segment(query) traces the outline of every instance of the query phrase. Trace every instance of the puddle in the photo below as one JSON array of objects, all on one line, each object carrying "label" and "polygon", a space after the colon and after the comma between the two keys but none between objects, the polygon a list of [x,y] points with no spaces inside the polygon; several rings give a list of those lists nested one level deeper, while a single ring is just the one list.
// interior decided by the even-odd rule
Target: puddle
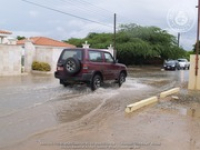
[{"label": "puddle", "polygon": [[[0,142],[0,146],[12,145],[16,140],[27,139],[27,136],[33,135],[38,132],[46,131],[50,128],[56,128],[60,126],[64,127],[64,132],[59,132],[60,128],[59,128],[57,136],[63,135],[65,141],[71,137],[72,131],[75,136],[77,130],[83,130],[87,135],[81,137],[77,136],[77,142],[79,138],[87,140],[89,138],[95,141],[96,136],[96,132],[88,136],[86,128],[95,129],[95,127],[101,128],[104,133],[99,139],[106,139],[110,136],[111,141],[113,139],[110,135],[116,133],[114,129],[111,134],[108,133],[113,129],[114,118],[110,126],[106,126],[109,121],[105,117],[111,117],[116,114],[123,114],[126,105],[156,94],[161,90],[175,85],[178,81],[177,77],[180,73],[176,72],[164,72],[156,71],[154,72],[145,71],[141,72],[132,72],[127,79],[127,81],[119,88],[117,84],[112,82],[105,83],[101,88],[94,92],[91,92],[90,88],[83,86],[75,86],[71,88],[60,86],[57,80],[52,77],[36,76],[37,77],[31,76],[12,78],[7,81],[0,78],[1,85],[0,90],[0,112],[4,113],[0,115],[0,131],[1,135]],[[181,115],[190,115],[195,118],[199,118],[199,110],[195,107],[190,107],[194,109],[190,109],[175,107],[172,108]],[[120,124],[119,129],[123,134],[123,130],[131,134],[132,128],[131,124],[129,132],[126,127],[124,127]],[[50,134],[49,139],[55,140],[54,134]],[[172,109],[171,103],[169,105],[168,109]],[[101,127],[105,124],[105,130]],[[146,128],[146,123],[142,125]],[[117,142],[121,141],[120,138]],[[30,147],[29,144],[26,148]]]},{"label": "puddle", "polygon": [[178,113],[185,116],[189,116],[193,118],[199,118],[200,120],[200,109],[196,109],[198,110],[194,109],[181,108],[177,108],[177,110],[180,112]]}]

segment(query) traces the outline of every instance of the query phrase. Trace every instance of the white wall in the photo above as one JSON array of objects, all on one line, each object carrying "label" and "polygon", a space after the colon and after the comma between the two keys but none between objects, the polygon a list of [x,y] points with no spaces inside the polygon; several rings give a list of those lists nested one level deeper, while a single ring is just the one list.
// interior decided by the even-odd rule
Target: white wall
[{"label": "white wall", "polygon": [[6,45],[0,44],[0,76],[5,76],[20,75],[21,73],[21,59],[22,53],[21,55],[22,49],[20,46],[8,45]]},{"label": "white wall", "polygon": [[44,62],[48,63],[51,67],[51,72],[54,73],[56,69],[58,59],[60,55],[60,54],[64,48],[47,47],[44,46],[34,46],[36,47],[35,50],[35,54],[34,61]]},{"label": "white wall", "polygon": [[56,49],[53,49],[53,52],[52,57],[53,55],[52,62],[53,60],[52,65],[52,71],[56,71],[57,63],[61,53],[64,48],[58,49],[54,48]]},{"label": "white wall", "polygon": [[35,47],[31,41],[26,41],[24,47],[24,71],[26,72],[30,72],[32,69],[32,63],[34,59],[35,55]]}]

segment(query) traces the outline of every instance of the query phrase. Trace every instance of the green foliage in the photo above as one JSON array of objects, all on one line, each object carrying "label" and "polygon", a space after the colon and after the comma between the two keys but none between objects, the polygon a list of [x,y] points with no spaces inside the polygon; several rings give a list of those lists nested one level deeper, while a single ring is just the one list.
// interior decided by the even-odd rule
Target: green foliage
[{"label": "green foliage", "polygon": [[[186,58],[188,57],[187,52],[183,49],[178,47],[177,41],[175,37],[166,31],[154,26],[146,27],[141,26],[131,23],[133,24],[127,24],[121,25],[119,30],[116,35],[116,41],[117,57],[119,60],[119,62],[122,62],[128,65],[135,64],[142,64],[146,62],[150,62],[147,60],[153,60],[154,58],[163,60],[168,59]],[[67,42],[75,45],[78,47],[82,47],[82,45],[86,40],[89,43],[91,48],[106,49],[109,45],[113,43],[113,34],[111,33],[89,33],[86,38],[80,39],[76,39],[72,38],[67,41]]]},{"label": "green foliage", "polygon": [[107,49],[107,48],[112,42],[113,35],[110,33],[89,33],[87,37],[85,39],[86,42],[87,40],[90,45],[90,47],[94,48],[103,49]]},{"label": "green foliage", "polygon": [[186,53],[186,57],[184,57],[188,60],[190,60],[190,55],[195,54],[193,51],[187,51]]},{"label": "green foliage", "polygon": [[186,53],[183,49],[178,47],[177,44],[176,38],[165,31],[160,29],[160,28],[152,26],[150,27],[144,27],[134,24],[129,24],[127,25],[121,25],[121,28],[117,35],[117,42],[118,58],[120,62],[125,62],[127,65],[132,64],[141,64],[147,60],[147,59],[160,58],[164,60],[165,59],[176,59],[180,57],[185,57]]},{"label": "green foliage", "polygon": [[94,32],[90,33],[87,35],[88,36],[82,39],[72,38],[66,41],[63,41],[74,45],[77,47],[82,47],[82,44],[86,42],[84,41],[88,41],[88,42],[90,45],[90,47],[100,49],[107,49],[107,48],[112,42],[113,35],[110,33],[92,33]]},{"label": "green foliage", "polygon": [[34,61],[32,64],[32,70],[45,71],[50,71],[51,69],[50,65],[48,63],[44,62],[42,62]]},{"label": "green foliage", "polygon": [[[197,42],[193,45],[193,54],[196,54],[196,50]],[[199,55],[200,53],[200,40],[199,42]]]},{"label": "green foliage", "polygon": [[75,45],[77,47],[82,47],[82,44],[85,42],[84,39],[72,38],[68,40],[63,40],[63,42],[69,43]]},{"label": "green foliage", "polygon": [[18,40],[22,40],[27,38],[23,36],[22,36],[17,36],[16,39]]}]

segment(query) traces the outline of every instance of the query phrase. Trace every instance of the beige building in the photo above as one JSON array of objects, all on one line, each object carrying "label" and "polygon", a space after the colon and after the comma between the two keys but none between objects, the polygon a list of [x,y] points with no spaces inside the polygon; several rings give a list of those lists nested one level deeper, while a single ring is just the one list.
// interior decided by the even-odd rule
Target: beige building
[{"label": "beige building", "polygon": [[15,45],[16,45],[16,42],[17,40],[9,36],[13,35],[12,34],[12,32],[1,30],[0,31],[0,44]]}]

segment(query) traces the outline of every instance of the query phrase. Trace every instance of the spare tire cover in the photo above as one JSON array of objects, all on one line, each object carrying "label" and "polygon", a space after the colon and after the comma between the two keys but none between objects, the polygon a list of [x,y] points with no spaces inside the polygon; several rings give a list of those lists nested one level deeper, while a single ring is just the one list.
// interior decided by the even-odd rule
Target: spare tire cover
[{"label": "spare tire cover", "polygon": [[77,58],[71,57],[67,59],[65,63],[65,70],[68,72],[66,73],[73,74],[77,73],[80,69],[80,62]]}]

